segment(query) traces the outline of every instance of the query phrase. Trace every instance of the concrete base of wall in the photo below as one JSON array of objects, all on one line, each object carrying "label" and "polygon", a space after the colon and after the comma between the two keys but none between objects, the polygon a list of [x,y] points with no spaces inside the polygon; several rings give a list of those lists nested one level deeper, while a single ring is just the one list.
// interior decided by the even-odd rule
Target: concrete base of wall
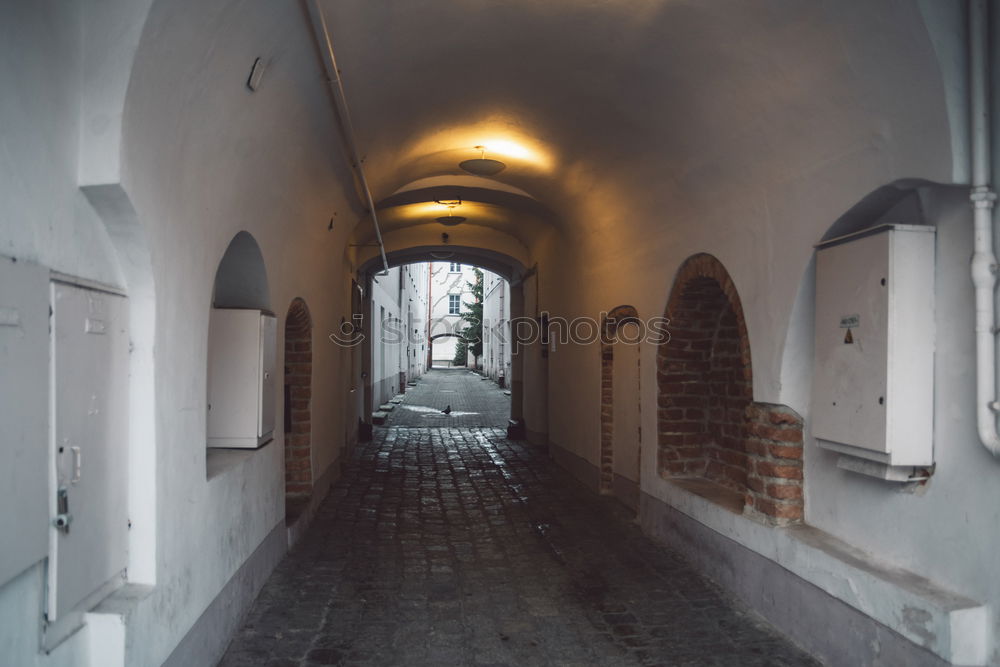
[{"label": "concrete base of wall", "polygon": [[164,663],[164,667],[213,667],[222,658],[233,634],[237,631],[264,584],[287,550],[287,532],[283,519],[272,530],[252,554],[227,583],[219,594],[209,605]]},{"label": "concrete base of wall", "polygon": [[554,443],[550,443],[549,448],[551,458],[559,465],[566,470],[589,489],[596,492],[600,489],[600,472],[598,468],[585,459],[565,449]]},{"label": "concrete base of wall", "polygon": [[861,667],[887,665],[906,665],[910,667],[940,667],[948,663],[919,647],[895,632],[768,559],[725,537],[652,496],[640,493],[640,519],[643,530],[655,539],[680,552],[703,573],[723,586],[806,650],[833,667]]},{"label": "concrete base of wall", "polygon": [[[773,561],[713,530],[660,500],[640,491],[635,483],[616,475],[614,493],[625,502],[630,492],[637,498],[639,518],[643,531],[654,539],[681,553],[701,572],[718,583],[803,648],[832,667],[880,667],[886,665],[906,665],[910,667],[941,667],[950,664],[862,612],[834,597]],[[550,444],[550,454],[555,461],[586,486],[595,492],[599,489],[600,469],[585,459],[554,444]]]},{"label": "concrete base of wall", "polygon": [[529,443],[536,446],[543,447],[548,446],[548,432],[542,432],[532,431],[529,427],[526,430],[526,438]]},{"label": "concrete base of wall", "polygon": [[306,532],[316,514],[318,507],[327,496],[333,484],[340,478],[342,471],[341,461],[338,459],[333,462],[314,484],[312,495],[307,505],[292,524],[287,526],[287,545],[290,550],[302,537]]},{"label": "concrete base of wall", "polygon": [[639,496],[640,492],[638,483],[618,474],[614,474],[612,488],[613,495],[623,503],[627,507],[637,512],[639,508]]}]

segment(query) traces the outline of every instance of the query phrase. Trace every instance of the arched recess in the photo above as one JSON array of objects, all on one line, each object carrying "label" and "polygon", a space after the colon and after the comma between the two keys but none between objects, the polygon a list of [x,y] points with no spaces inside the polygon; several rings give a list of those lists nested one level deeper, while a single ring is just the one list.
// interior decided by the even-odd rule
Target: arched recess
[{"label": "arched recess", "polygon": [[[274,317],[271,313],[268,281],[263,256],[255,239],[247,231],[241,231],[232,239],[219,263],[214,280],[208,330],[206,439],[209,453],[206,458],[206,474],[210,478],[223,469],[227,459],[217,455],[218,448],[250,448],[266,444],[274,428],[275,382],[272,365],[275,353]],[[256,368],[261,366],[261,393],[254,399],[253,394],[233,393],[234,378],[244,376],[248,368]],[[262,311],[243,315],[257,318],[254,324],[245,321],[235,322],[231,316],[237,313],[224,311]],[[256,413],[258,438],[247,442],[250,426]],[[246,338],[242,333],[251,331],[255,339]],[[243,405],[248,401],[259,401],[254,406]],[[238,335],[239,341],[234,341],[233,335]]]},{"label": "arched recess", "polygon": [[742,305],[735,286],[724,266],[713,256],[702,253],[688,258],[678,270],[666,309],[670,337],[658,349],[658,464],[660,475],[732,509],[772,523],[788,523],[802,520],[802,419],[787,407],[753,402],[751,352]]},{"label": "arched recess", "polygon": [[234,236],[219,264],[215,277],[212,304],[216,308],[236,308],[270,310],[269,288],[263,256],[255,239],[247,231],[242,231]]},{"label": "arched recess", "polygon": [[601,432],[600,493],[613,494],[634,510],[638,505],[639,466],[641,461],[639,431],[640,416],[639,345],[641,338],[641,325],[636,309],[629,305],[622,305],[612,309],[603,319],[601,330]]},{"label": "arched recess", "polygon": [[147,236],[129,195],[117,182],[111,184],[81,186],[81,191],[104,224],[115,252],[122,281],[129,299],[129,399],[128,500],[130,521],[128,578],[131,583],[155,584],[157,575],[156,560],[157,535],[156,524],[157,509],[156,482],[157,478],[156,425],[155,411],[156,399],[155,361],[156,302],[152,263]]},{"label": "arched recess", "polygon": [[285,478],[286,512],[310,497],[313,487],[311,445],[311,392],[312,370],[312,323],[309,310],[303,298],[296,298],[290,303],[285,322],[284,390]]}]

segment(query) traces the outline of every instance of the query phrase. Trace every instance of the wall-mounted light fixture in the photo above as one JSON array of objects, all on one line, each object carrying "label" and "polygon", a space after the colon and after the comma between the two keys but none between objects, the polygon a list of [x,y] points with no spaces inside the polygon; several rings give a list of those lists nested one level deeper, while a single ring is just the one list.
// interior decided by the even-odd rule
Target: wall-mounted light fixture
[{"label": "wall-mounted light fixture", "polygon": [[498,174],[506,168],[506,164],[498,160],[485,158],[486,147],[481,145],[474,147],[482,153],[479,158],[465,160],[459,163],[460,168],[472,174],[479,176],[492,176]]},{"label": "wall-mounted light fixture", "polygon": [[258,57],[254,61],[250,74],[246,82],[247,88],[255,93],[259,89],[266,65],[265,61]]}]

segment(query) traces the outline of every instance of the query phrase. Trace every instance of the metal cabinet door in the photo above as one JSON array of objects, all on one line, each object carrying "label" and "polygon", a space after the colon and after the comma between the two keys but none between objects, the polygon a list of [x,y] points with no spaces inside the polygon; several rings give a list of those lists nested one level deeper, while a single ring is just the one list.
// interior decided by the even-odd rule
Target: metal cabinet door
[{"label": "metal cabinet door", "polygon": [[258,431],[259,445],[269,440],[274,431],[276,390],[275,368],[277,355],[276,344],[276,318],[268,314],[262,314],[260,318],[260,379],[260,401],[258,409]]},{"label": "metal cabinet door", "polygon": [[0,586],[46,556],[48,549],[48,469],[49,465],[47,407],[48,356],[49,270],[36,264],[0,258],[0,430],[0,532],[5,538],[0,549]]},{"label": "metal cabinet door", "polygon": [[53,281],[51,288],[52,321],[51,328],[51,443],[53,459],[53,518],[65,510],[72,518],[67,529],[51,527],[47,614],[50,621],[62,616],[94,594],[117,583],[127,564],[128,513],[127,508],[127,469],[129,342],[127,326],[127,301],[122,297]]}]

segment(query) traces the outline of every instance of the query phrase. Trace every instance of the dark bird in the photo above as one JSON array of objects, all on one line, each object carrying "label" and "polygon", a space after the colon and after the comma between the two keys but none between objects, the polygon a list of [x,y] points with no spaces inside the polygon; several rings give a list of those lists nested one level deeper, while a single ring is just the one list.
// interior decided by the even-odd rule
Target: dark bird
[{"label": "dark bird", "polygon": [[450,403],[442,412],[447,415],[451,413],[451,408]]}]

